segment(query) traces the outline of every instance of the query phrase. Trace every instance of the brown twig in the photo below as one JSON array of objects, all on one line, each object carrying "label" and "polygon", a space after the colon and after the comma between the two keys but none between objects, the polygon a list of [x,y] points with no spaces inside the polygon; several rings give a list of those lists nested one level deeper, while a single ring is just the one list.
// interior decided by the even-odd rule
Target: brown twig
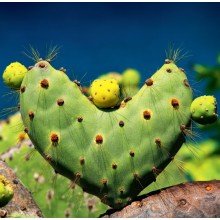
[{"label": "brown twig", "polygon": [[189,182],[166,188],[137,198],[137,200],[133,202],[129,205],[125,207],[121,210],[109,210],[104,214],[100,217],[109,218],[126,218],[130,217],[135,218],[176,218],[184,218],[188,217],[193,218],[203,218],[201,217],[215,218],[220,217],[220,180],[213,180],[211,181],[207,181]]}]

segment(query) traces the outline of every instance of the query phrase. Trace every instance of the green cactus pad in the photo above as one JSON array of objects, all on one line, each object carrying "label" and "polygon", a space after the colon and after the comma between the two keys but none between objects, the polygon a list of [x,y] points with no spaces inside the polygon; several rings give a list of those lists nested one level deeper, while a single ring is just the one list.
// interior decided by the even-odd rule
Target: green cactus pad
[{"label": "green cactus pad", "polygon": [[27,72],[27,70],[25,66],[18,62],[14,62],[7,66],[3,74],[3,80],[6,85],[11,88],[15,89],[19,89],[21,84],[24,77]]},{"label": "green cactus pad", "polygon": [[108,80],[96,79],[91,85],[91,93],[92,99],[95,105],[100,108],[107,108],[116,106],[119,101],[120,91],[119,85],[115,79],[106,79]]},{"label": "green cactus pad", "polygon": [[131,202],[143,189],[153,182],[174,157],[186,139],[181,125],[189,126],[190,118],[190,107],[192,100],[192,92],[184,72],[171,62],[165,64],[150,78],[146,82],[136,95],[131,98],[122,101],[118,109],[99,109],[86,97],[82,93],[78,85],[70,81],[66,74],[54,69],[47,61],[40,61],[25,75],[20,91],[20,109],[25,129],[36,148],[47,161],[53,166],[56,171],[72,180],[80,186],[87,192],[95,195],[100,198],[103,203],[115,208],[120,208]]},{"label": "green cactus pad", "polygon": [[218,118],[217,111],[217,103],[215,97],[211,96],[202,96],[197,98],[192,102],[192,104],[190,110],[192,115],[192,119],[196,122],[203,125],[214,123],[217,119]]},{"label": "green cactus pad", "polygon": [[14,193],[13,189],[10,183],[4,176],[0,175],[0,207],[2,207],[6,205],[13,197]]}]

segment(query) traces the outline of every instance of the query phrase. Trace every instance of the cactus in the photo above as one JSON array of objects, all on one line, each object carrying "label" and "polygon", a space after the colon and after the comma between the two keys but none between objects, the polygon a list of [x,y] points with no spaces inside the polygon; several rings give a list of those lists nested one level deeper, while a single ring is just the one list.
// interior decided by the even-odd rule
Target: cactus
[{"label": "cactus", "polygon": [[25,66],[18,62],[14,62],[7,66],[3,74],[3,80],[6,85],[11,88],[16,89],[20,89],[21,84],[24,77],[27,72],[27,70]]},{"label": "cactus", "polygon": [[[108,206],[102,205],[98,199],[82,191],[77,185],[60,175],[54,173],[53,169],[47,165],[46,161],[40,159],[40,155],[36,152],[28,139],[26,139],[22,142],[17,143],[17,137],[23,129],[20,129],[21,119],[20,114],[16,113],[7,120],[4,121],[2,130],[0,130],[0,135],[8,134],[1,143],[6,146],[9,144],[10,148],[1,152],[0,153],[0,158],[6,161],[14,169],[21,180],[33,195],[36,202],[42,211],[45,217],[67,217],[68,214],[71,218],[78,217],[96,217],[105,212]],[[170,163],[163,173],[157,177],[157,183],[153,183],[146,188],[141,194],[143,194],[162,188],[177,184],[178,183],[187,181],[187,179],[182,176],[176,168],[176,164],[174,160],[173,163]],[[10,144],[7,140],[10,134],[11,136]],[[68,211],[70,206],[72,211],[68,212]],[[13,132],[10,131],[14,128]],[[10,215],[12,218],[14,215]]]},{"label": "cactus", "polygon": [[13,188],[10,183],[4,176],[0,175],[0,208],[4,206],[12,199],[14,195],[14,191]]},{"label": "cactus", "polygon": [[[0,142],[0,159],[5,161],[15,170],[18,177],[25,185],[32,194],[36,202],[42,211],[45,217],[95,217],[104,212],[108,208],[103,204],[101,204],[99,200],[93,196],[91,196],[84,192],[74,183],[60,175],[56,174],[52,168],[53,167],[48,166],[47,161],[41,160],[40,156],[36,151],[28,138],[22,139],[18,139],[23,133],[24,128],[21,123],[22,121],[19,113],[12,115],[6,120],[1,123],[2,127],[0,130],[0,134],[3,138]],[[15,216],[13,215],[9,217]]]},{"label": "cactus", "polygon": [[[188,153],[188,155],[185,151],[182,155],[182,159],[186,162],[185,166],[187,170],[190,174],[191,180],[201,180],[220,179],[219,167],[220,165],[219,159],[220,155],[219,147],[220,139],[220,122],[218,118],[215,123],[204,126],[200,126],[202,132],[199,136],[206,136],[203,134],[209,134],[209,138],[201,141],[195,145],[199,154],[199,158],[194,157]],[[217,57],[217,64],[210,66],[203,64],[193,64],[193,70],[195,71],[196,77],[198,81],[205,81],[205,92],[208,94],[218,94],[220,90],[220,52]],[[209,116],[215,120],[215,116],[217,109],[217,103],[214,97],[210,96],[209,100],[212,102],[206,101],[205,105],[209,107],[214,114]]]},{"label": "cactus", "polygon": [[173,159],[175,155],[186,139],[183,130],[190,124],[190,107],[192,100],[192,92],[184,72],[180,69],[170,60],[166,60],[166,62],[151,78],[147,79],[144,85],[136,95],[129,99],[122,101],[118,109],[99,109],[84,96],[76,83],[71,82],[67,76],[61,71],[56,70],[46,61],[39,61],[25,76],[20,89],[20,109],[25,129],[38,151],[57,172],[69,178],[83,188],[86,192],[96,195],[106,204],[115,208],[120,208],[131,202],[144,188],[154,181],[159,174]]},{"label": "cactus", "polygon": [[[95,217],[101,213],[106,210],[106,206],[105,206],[97,199],[93,196],[90,196],[84,192],[73,182],[60,175],[55,173],[53,169],[45,162],[47,161],[42,161],[39,154],[31,147],[26,144],[24,144],[18,149],[11,150],[10,155],[4,155],[4,158],[7,162],[16,172],[18,176],[22,181],[27,188],[31,191],[34,199],[42,211],[45,217],[89,217]],[[71,210],[68,215],[68,210]]]},{"label": "cactus", "polygon": [[[52,123],[51,124],[52,118],[48,126],[49,129],[47,130],[51,131],[58,130],[57,128],[59,128],[59,131],[57,136],[52,134],[56,133],[54,132],[50,133],[50,135],[48,135],[49,140],[50,138],[50,143],[45,147],[42,149],[39,148],[40,142],[43,143],[45,142],[43,141],[38,141],[38,149],[41,153],[44,158],[45,156],[46,161],[50,163],[54,168],[56,172],[57,174],[57,172],[61,173],[66,176],[70,178],[73,182],[78,184],[83,187],[84,190],[86,190],[85,185],[89,187],[94,187],[94,185],[95,185],[96,188],[98,184],[97,185],[96,179],[94,182],[90,181],[90,180],[87,175],[86,177],[84,174],[84,170],[85,171],[83,166],[86,164],[87,164],[87,157],[88,159],[91,155],[91,153],[86,155],[86,157],[80,157],[78,161],[82,167],[82,173],[73,173],[71,174],[73,175],[75,174],[75,178],[73,177],[69,177],[66,173],[74,171],[75,172],[75,168],[70,168],[68,167],[70,163],[70,158],[74,158],[73,157],[70,153],[70,157],[66,156],[67,155],[63,149],[63,143],[71,143],[67,141],[60,142],[63,138],[63,132],[64,130],[62,124],[63,126],[65,122],[68,126],[69,125],[67,129],[70,135],[69,134],[69,139],[73,138],[72,139],[74,143],[74,141],[76,142],[72,145],[73,147],[73,151],[77,152],[78,156],[80,154],[76,151],[80,151],[84,153],[84,152],[88,150],[88,149],[86,146],[83,150],[76,147],[77,143],[79,146],[79,147],[83,147],[86,142],[86,141],[81,139],[83,138],[79,136],[82,135],[86,134],[84,137],[88,142],[86,143],[90,143],[88,139],[91,135],[90,133],[92,129],[95,128],[95,130],[102,130],[103,128],[103,126],[99,129],[99,126],[100,124],[97,125],[96,123],[98,123],[97,121],[102,117],[102,113],[103,115],[107,115],[105,114],[108,113],[109,119],[111,122],[115,122],[117,120],[119,115],[118,113],[121,113],[120,109],[122,108],[126,108],[132,101],[133,103],[134,98],[138,97],[139,100],[141,96],[139,93],[141,92],[139,92],[137,95],[132,98],[133,97],[130,97],[126,98],[127,94],[124,93],[122,97],[123,97],[126,99],[119,104],[121,104],[119,109],[113,108],[115,109],[98,109],[100,110],[96,111],[97,115],[98,116],[94,117],[94,120],[89,120],[90,123],[91,121],[90,128],[89,130],[88,128],[89,126],[85,127],[80,125],[78,126],[81,126],[80,129],[73,124],[74,122],[74,117],[76,120],[75,122],[79,122],[77,123],[82,124],[82,122],[85,122],[85,117],[79,116],[80,117],[75,117],[76,113],[75,114],[76,110],[75,108],[79,108],[77,107],[79,106],[70,104],[67,108],[63,108],[66,106],[66,99],[65,102],[63,98],[56,99],[58,105],[60,109],[59,110],[59,116],[57,118],[61,124],[57,125],[56,123],[56,125]],[[41,120],[41,121],[44,126],[45,129],[46,125],[46,124],[48,121],[47,116],[48,118],[48,116],[45,109],[46,109],[48,100],[50,101],[50,93],[49,96],[47,92],[50,87],[50,84],[51,83],[47,84],[48,80],[48,78],[42,78],[42,79],[38,85],[38,89],[37,87],[35,87],[37,92],[40,88],[42,90],[36,94],[34,95],[38,96],[39,103],[38,101],[37,105],[35,101],[36,107],[36,112],[44,112],[40,115],[43,116],[40,118],[44,120]],[[154,93],[152,97],[152,95],[153,94],[146,96],[151,98],[151,103],[149,102],[147,102],[148,105],[153,106],[154,106],[153,111],[154,109],[153,113],[155,112],[159,113],[159,111],[164,109],[164,107],[161,107],[160,104],[159,100],[157,96],[161,95],[161,99],[164,100],[167,96],[168,91],[165,91],[165,94],[162,93],[161,88],[162,88],[160,82],[159,84],[157,83],[155,84],[154,80],[152,82],[152,79],[156,79],[155,74],[150,79],[146,80],[145,84],[145,88],[147,85],[147,89],[150,90],[150,89],[152,90],[151,93]],[[168,161],[170,157],[171,158],[173,162],[176,157],[174,158],[175,153],[176,153],[174,150],[172,155],[171,152],[172,154],[173,143],[170,144],[172,145],[169,150],[168,148],[167,150],[166,146],[162,145],[160,139],[155,138],[154,140],[155,144],[158,148],[160,150],[160,154],[162,157],[162,159],[156,154],[153,148],[153,145],[150,145],[150,149],[149,147],[148,150],[149,155],[146,157],[151,159],[150,163],[148,158],[147,164],[148,163],[149,164],[153,162],[154,164],[158,163],[159,164],[164,163],[162,162],[166,160],[165,156],[166,157],[167,155]],[[107,180],[107,182],[102,180],[100,181],[103,188],[101,186],[101,190],[106,187],[106,191],[109,191],[105,194],[104,195],[104,200],[101,200],[104,202],[112,206],[113,207],[119,208],[125,205],[126,203],[126,202],[122,204],[123,200],[122,202],[123,199],[119,198],[116,202],[114,201],[113,200],[113,205],[108,201],[106,201],[110,199],[107,197],[111,196],[112,186],[111,184],[109,188],[109,180],[111,181],[113,178],[116,183],[114,182],[116,188],[121,184],[117,182],[118,180],[118,176],[122,177],[123,178],[127,178],[127,171],[124,172],[126,173],[120,172],[118,172],[116,176],[114,172],[111,173],[114,175],[110,176],[109,174],[110,178],[106,178]],[[104,167],[105,166],[107,160],[106,160],[105,156],[107,157],[109,156],[109,152],[111,153],[109,145],[105,145],[106,138],[103,139],[103,136],[101,131],[98,135],[94,136],[94,137],[93,141],[101,148],[102,146],[106,146],[105,147],[100,154],[103,154],[100,156],[101,155],[96,156],[95,161],[96,163],[97,161],[99,166],[100,164],[102,165],[100,166],[105,168],[101,170],[103,170],[105,171],[103,172],[108,174],[107,170],[106,172],[105,170],[109,169],[109,167]],[[190,115],[188,111],[187,110],[187,114],[184,113],[184,108],[179,109],[181,108],[178,107],[182,105],[179,104],[185,104],[183,103],[182,103],[182,99],[185,100],[185,99],[188,94],[188,98],[189,97],[188,93],[185,97],[182,97],[178,100],[179,99],[172,98],[172,100],[168,103],[172,105],[174,115],[173,116],[172,120],[170,120],[173,124],[173,121],[177,120],[182,121],[187,121],[188,119],[188,122],[190,121]],[[32,113],[23,117],[24,122],[26,122],[25,125],[26,125],[25,130],[27,133],[31,132],[33,137],[32,138],[36,140],[37,136],[41,138],[42,137],[38,129],[38,125],[33,125],[32,121],[36,120],[36,115],[34,111],[29,113]],[[120,120],[118,124],[123,130],[121,128],[121,132],[122,131],[120,135],[115,135],[116,137],[114,138],[118,138],[120,139],[122,135],[122,140],[119,144],[119,148],[120,147],[122,146],[125,150],[126,149],[125,144],[132,139],[128,138],[130,134],[126,131],[128,130],[124,130],[124,125],[127,125],[127,122],[125,123],[124,124],[125,120]],[[147,138],[149,139],[149,138],[153,137],[154,133],[157,128],[157,126],[153,126],[149,123],[150,121],[148,120],[153,120],[152,115],[155,116],[152,113],[151,109],[146,109],[146,111],[141,113],[144,113],[142,114],[141,114],[144,118],[148,124],[148,132],[147,130],[146,134],[152,136]],[[132,158],[131,163],[134,163],[134,165],[132,164],[133,167],[132,168],[133,170],[137,170],[137,168],[144,164],[144,159],[140,157],[140,154],[137,158],[136,150],[138,150],[136,147],[135,152],[132,148],[131,152],[129,149],[129,153]],[[163,168],[166,166],[152,166],[151,172],[152,171],[154,177],[153,178],[155,182],[152,182],[157,184],[159,180],[160,181],[161,181],[161,178],[159,178],[163,175],[158,176],[159,173],[163,171],[164,174],[168,168],[169,172],[170,172],[169,167],[171,164],[171,162],[164,172]],[[143,182],[142,177],[141,179],[139,175],[135,175],[140,173],[136,172],[138,173],[135,172],[133,176],[137,182],[141,185],[142,189],[147,186],[148,186],[144,191],[147,192],[145,191],[149,192],[150,188],[150,185],[147,185],[146,182]],[[188,128],[187,124],[190,124],[188,123],[180,123],[182,124],[179,127],[181,131],[181,135],[183,136],[183,140],[184,139],[187,133],[190,132],[192,133],[192,131],[189,131]],[[46,191],[48,192],[48,196],[51,197],[51,194],[54,199],[54,192],[57,192],[59,191],[59,188],[54,188],[54,191],[52,190]],[[118,187],[118,191],[117,189],[112,189],[116,191],[115,195],[112,196],[117,199],[117,195],[116,195],[119,190],[121,194],[121,197],[126,196],[123,190],[120,191]],[[65,216],[68,217],[70,217],[71,215],[71,209],[72,208],[68,207],[65,212]],[[161,120],[162,123],[162,121],[164,122],[159,125],[158,126],[165,127],[165,125],[167,121],[167,119],[164,119],[164,116],[160,116],[160,117],[165,120]],[[111,165],[113,166],[111,168],[118,171],[118,163],[113,162]],[[26,87],[22,87],[20,88],[20,92],[21,94],[25,93],[27,88],[29,88],[25,86],[27,85],[23,85]],[[115,128],[113,125],[115,124],[113,123],[109,123],[105,126],[107,127],[111,130]],[[187,81],[186,77],[183,82],[184,82],[185,87],[186,87],[191,91],[189,84]],[[137,132],[140,132],[141,130],[141,134],[138,136],[140,137],[142,136],[145,141],[146,139],[146,137],[143,137],[144,132],[143,127],[145,126],[142,126],[142,129]],[[135,187],[137,187],[137,184],[132,183],[131,179],[130,181],[129,179],[127,184],[129,187],[129,184]],[[192,109],[193,105],[191,105],[190,113],[192,113],[192,118],[195,122],[196,120],[194,118],[193,111]],[[172,68],[167,67],[166,72],[171,73],[173,73]],[[119,76],[118,79],[121,82],[119,83],[121,86],[122,81],[122,77],[121,75],[117,75]],[[118,159],[117,158],[117,156],[115,156],[116,154],[114,156],[110,155],[110,159],[111,161],[113,157],[114,161],[116,160],[114,158]],[[62,157],[69,160],[68,162],[66,163],[62,161],[61,160]],[[173,62],[169,60],[166,60],[166,64],[173,64]],[[35,179],[39,179],[37,178],[40,177],[39,180],[41,179],[42,175],[35,175]],[[137,163],[134,159],[135,157],[137,160],[138,161],[140,159],[143,161],[138,164]],[[125,116],[129,116],[130,117],[131,111],[130,114],[128,113],[124,115],[122,115],[122,118],[125,118]],[[74,81],[78,87],[78,88],[82,89],[80,87],[80,84],[76,81]],[[11,160],[13,164],[16,164],[18,160],[14,160],[15,159]],[[143,146],[141,149],[142,151],[140,152],[145,152],[145,156],[146,154],[147,149],[146,149],[143,150]],[[196,109],[197,112],[202,110],[201,108],[197,108],[199,106],[196,106]],[[57,209],[58,209],[58,207],[54,208],[55,206],[50,206],[50,208],[54,210]],[[107,121],[108,123],[108,121],[106,116],[104,120],[101,121],[104,123]],[[184,106],[185,108],[189,110],[189,103],[187,103],[187,106]],[[162,73],[159,78],[160,80],[164,80],[164,77],[162,77]],[[61,118],[60,115],[61,114],[65,113],[65,117]],[[63,183],[63,181],[60,181],[59,185],[61,185],[65,187]],[[131,191],[126,194],[132,195],[133,194],[134,196],[134,192],[131,192]],[[176,93],[175,88],[173,91],[174,98],[175,97]],[[169,84],[170,82],[174,84],[175,84],[174,81],[175,80],[171,81],[169,79]],[[73,166],[76,164],[76,160],[72,162]],[[129,201],[131,201],[135,196],[133,197],[130,196]],[[86,107],[90,107],[92,106],[87,103],[86,106]],[[217,108],[215,111],[216,117],[217,119]],[[174,131],[176,128],[177,126],[175,125],[173,125]],[[74,132],[76,132],[75,135],[76,136],[71,137]],[[165,76],[165,81],[163,81],[168,83],[168,81]],[[135,123],[132,123],[136,126],[134,126],[135,130],[138,126],[135,125]],[[94,155],[96,155],[97,151],[93,151]],[[84,132],[84,128],[87,128],[86,133]],[[180,71],[178,72],[185,72],[181,69],[179,69]],[[139,104],[137,105],[142,105],[142,103],[138,103],[137,101],[135,102]],[[188,158],[189,156],[188,154],[185,159],[184,157],[184,160]],[[29,170],[26,166],[27,174]],[[213,110],[213,105],[211,105],[211,109]],[[56,116],[58,115],[54,110],[53,114],[54,112],[56,115]],[[42,167],[39,167],[39,170],[42,170]],[[87,115],[89,115],[90,111],[88,114],[86,110],[86,114]],[[65,121],[63,124],[63,120],[61,119],[65,119]],[[98,196],[100,196],[96,194],[98,193],[92,193]],[[57,84],[59,85],[58,88],[60,85],[59,81]],[[91,116],[92,117],[96,114],[92,114]],[[160,130],[159,134],[163,133]],[[176,175],[172,172],[171,170],[172,175]],[[169,85],[169,88],[171,88],[173,87]],[[136,94],[136,92],[135,92],[132,94],[130,95]],[[104,128],[104,132],[106,135],[106,132]],[[182,144],[180,142],[178,147]],[[115,149],[115,147],[113,147],[113,152]],[[121,151],[123,155],[124,152],[125,151]],[[86,169],[90,171],[89,167],[88,169],[87,167]],[[63,90],[65,90],[64,86],[63,85]],[[177,137],[176,132],[175,130],[175,133],[176,137]],[[65,95],[67,95],[67,92],[65,92]],[[83,114],[84,111],[81,108]],[[118,132],[112,132],[114,134]],[[89,165],[93,165],[91,162]],[[37,167],[37,165],[36,165],[32,167]],[[96,172],[94,172],[90,175],[92,175]],[[58,176],[62,178],[62,176],[58,175]],[[161,183],[159,185],[159,187],[161,187]],[[68,124],[68,119],[70,119],[69,122]],[[38,131],[34,130],[37,128]],[[73,128],[77,128],[77,129],[74,130]],[[34,68],[37,66],[37,64],[36,64]],[[52,77],[52,78],[54,77],[55,73]],[[143,88],[141,90],[143,93]],[[41,109],[42,105],[44,107]],[[129,108],[133,110],[134,108],[132,109],[131,107]],[[74,114],[72,114],[72,112],[73,110]],[[1,132],[1,127],[0,129],[0,134]],[[61,162],[62,162],[62,164],[58,164]],[[146,173],[145,172],[146,176],[147,171],[145,171]],[[85,108],[84,102],[83,103],[83,104]],[[122,159],[121,162],[124,162]],[[95,184],[93,185],[92,184],[95,182]],[[58,199],[59,199],[59,197],[55,198]],[[177,79],[177,81],[179,80],[181,79]],[[142,143],[140,145],[144,146],[142,144]],[[75,198],[71,198],[71,200],[73,199]],[[124,87],[119,86],[122,88]],[[87,117],[91,117],[90,116],[87,116]],[[168,135],[169,135],[170,131],[169,134],[167,131]],[[74,217],[76,217],[77,216],[72,216]],[[39,64],[41,62],[37,63]],[[45,67],[41,68],[44,69],[44,68]],[[29,83],[28,83],[29,85],[31,84]],[[180,99],[181,102],[179,102]],[[27,107],[26,105],[25,109]],[[90,108],[86,109],[88,110]],[[71,116],[70,116],[71,114],[73,115]],[[37,121],[39,119],[38,117]],[[89,132],[89,135],[86,135],[88,134]],[[179,141],[182,142],[182,140]],[[146,142],[150,143],[147,141],[146,141]],[[29,147],[28,150],[30,150]],[[22,153],[24,153],[23,150]],[[166,156],[163,155],[167,154],[166,155]],[[195,169],[194,166],[193,169]],[[22,168],[22,169],[26,170],[23,168]],[[50,175],[52,175],[51,172]],[[86,192],[85,195],[87,195]],[[103,198],[101,197],[100,197],[101,199]],[[73,206],[71,205],[70,205],[71,207]],[[47,209],[49,207],[48,205]],[[27,79],[26,82],[28,81]],[[182,87],[181,90],[182,92]],[[29,94],[30,95],[31,91]],[[78,96],[73,96],[76,97]],[[89,103],[92,104],[91,102]],[[81,112],[81,111],[77,111],[80,112]],[[134,110],[133,113],[135,112]],[[79,138],[78,140],[76,139]],[[108,141],[109,143],[109,138]],[[152,156],[151,158],[149,157]],[[160,160],[159,162],[157,161]],[[62,172],[64,171],[65,173]],[[119,175],[122,174],[121,176]],[[96,175],[95,178],[97,177]],[[87,181],[86,183],[84,182]],[[43,60],[42,62],[44,62]],[[162,72],[161,70],[160,72]],[[77,95],[79,95],[78,93]],[[155,98],[156,96],[156,100]],[[24,102],[23,104],[25,104]],[[116,118],[116,120],[114,119]],[[130,120],[126,120],[128,121]],[[132,119],[131,121],[133,121]],[[197,122],[199,122],[198,120]],[[95,125],[94,127],[94,123]],[[29,128],[31,127],[31,129]],[[62,136],[61,134],[62,132]],[[4,137],[3,139],[5,139]],[[121,143],[122,141],[122,145]],[[133,141],[132,143],[134,143]],[[23,149],[22,147],[21,149]],[[179,153],[181,153],[180,151]],[[209,161],[211,162],[211,160]],[[211,163],[209,164],[211,165]],[[38,173],[40,173],[39,171]],[[144,173],[143,171],[142,173]],[[109,192],[110,190],[110,194]],[[143,193],[143,191],[141,192]],[[51,203],[49,204],[51,205]],[[34,80],[33,81],[34,83]],[[49,81],[50,82],[50,79]],[[130,87],[130,84],[129,85]],[[136,87],[137,89],[137,86]],[[130,89],[129,90],[130,92]],[[121,92],[122,94],[122,91]],[[139,94],[139,97],[138,95]],[[36,102],[36,99],[35,100]],[[35,114],[32,114],[33,113]],[[116,117],[115,116],[116,114]],[[208,116],[209,118],[209,115]],[[54,118],[55,120],[55,117]],[[184,120],[183,119],[184,117]],[[95,120],[95,123],[94,122]],[[30,127],[29,126],[30,124]],[[141,140],[142,142],[142,139]],[[91,148],[91,145],[90,146]],[[176,150],[177,151],[178,149]],[[15,157],[16,159],[16,156]],[[32,159],[31,160],[32,162]],[[78,175],[79,174],[81,175]],[[176,182],[176,179],[175,180]],[[28,181],[27,182],[28,184]],[[104,193],[104,190],[103,191]],[[73,213],[73,210],[72,211]]]},{"label": "cactus", "polygon": [[214,96],[203,96],[196,98],[192,103],[190,108],[192,116],[192,119],[198,123],[203,125],[210,124],[216,122],[217,118],[218,118],[217,111],[217,104],[216,100]]}]

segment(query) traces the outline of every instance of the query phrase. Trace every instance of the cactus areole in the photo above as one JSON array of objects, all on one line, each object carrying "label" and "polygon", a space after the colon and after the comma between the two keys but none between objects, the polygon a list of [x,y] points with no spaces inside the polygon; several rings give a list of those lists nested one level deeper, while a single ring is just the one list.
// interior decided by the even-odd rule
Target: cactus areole
[{"label": "cactus areole", "polygon": [[117,108],[99,108],[84,95],[77,84],[73,83],[64,72],[54,69],[47,61],[39,61],[24,77],[20,92],[20,109],[23,122],[29,136],[36,148],[45,159],[50,158],[49,162],[57,172],[74,181],[86,191],[99,197],[103,203],[118,209],[129,203],[146,187],[156,179],[158,174],[168,165],[185,141],[185,137],[180,125],[188,126],[190,122],[190,106],[192,102],[192,92],[188,83],[186,86],[187,76],[172,61],[164,64],[144,85],[137,94],[127,101],[122,101]]}]

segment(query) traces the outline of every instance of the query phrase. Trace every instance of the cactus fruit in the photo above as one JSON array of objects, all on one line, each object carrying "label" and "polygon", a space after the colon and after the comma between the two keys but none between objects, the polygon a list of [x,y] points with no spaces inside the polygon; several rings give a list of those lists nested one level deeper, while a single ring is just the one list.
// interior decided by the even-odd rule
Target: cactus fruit
[{"label": "cactus fruit", "polygon": [[122,75],[120,73],[114,72],[110,72],[99,76],[98,79],[104,79],[102,80],[111,79],[115,79],[121,87],[122,82],[123,78],[122,80]]},{"label": "cactus fruit", "polygon": [[13,89],[20,89],[20,86],[24,77],[27,72],[27,70],[25,66],[18,62],[14,62],[7,66],[3,74],[3,80],[5,84],[9,87]]},{"label": "cactus fruit", "polygon": [[107,80],[97,79],[91,85],[91,92],[92,100],[97,107],[102,108],[107,108],[116,106],[118,103],[119,102],[120,90],[119,86],[116,80],[112,79]]},{"label": "cactus fruit", "polygon": [[140,73],[136,70],[131,68],[128,68],[122,72],[122,74],[111,72],[100,76],[99,79],[113,79],[117,80],[121,90],[120,93],[121,98],[124,98],[135,95],[138,91],[141,77]]},{"label": "cactus fruit", "polygon": [[197,98],[192,102],[190,110],[192,115],[192,119],[196,122],[203,125],[214,123],[217,119],[218,118],[217,111],[217,104],[216,100],[214,96],[202,96]]},{"label": "cactus fruit", "polygon": [[[120,88],[120,95],[119,102],[126,98],[134,95],[138,92],[139,88],[140,80],[141,76],[139,72],[137,70],[130,68],[128,68],[122,72],[122,74],[115,72],[110,72],[99,76],[98,79],[99,80],[108,80],[112,79],[116,80]],[[89,88],[85,87],[83,87],[83,92],[86,94],[84,95],[90,96],[91,94],[91,85]]]},{"label": "cactus fruit", "polygon": [[125,70],[122,74],[122,80],[124,85],[127,86],[138,86],[138,85],[140,81],[140,74],[137,70],[129,68]]},{"label": "cactus fruit", "polygon": [[134,96],[138,91],[139,89],[140,77],[141,79],[140,74],[137,70],[129,68],[122,72],[122,79],[121,83],[122,85],[122,89],[121,93],[123,97]]},{"label": "cactus fruit", "polygon": [[0,175],[0,207],[2,207],[6,205],[13,197],[14,195],[14,191],[10,183],[4,176]]},{"label": "cactus fruit", "polygon": [[103,203],[115,208],[120,208],[131,202],[144,188],[154,181],[159,173],[168,165],[185,141],[185,136],[182,130],[183,124],[186,128],[190,122],[190,107],[192,100],[192,92],[184,72],[171,61],[167,62],[150,78],[146,82],[136,95],[129,99],[122,101],[118,109],[99,109],[83,95],[78,85],[70,81],[66,74],[61,71],[55,70],[47,61],[40,61],[25,75],[20,90],[20,110],[25,129],[36,148],[45,159],[53,166],[56,171],[74,181],[86,191],[99,197]]}]

